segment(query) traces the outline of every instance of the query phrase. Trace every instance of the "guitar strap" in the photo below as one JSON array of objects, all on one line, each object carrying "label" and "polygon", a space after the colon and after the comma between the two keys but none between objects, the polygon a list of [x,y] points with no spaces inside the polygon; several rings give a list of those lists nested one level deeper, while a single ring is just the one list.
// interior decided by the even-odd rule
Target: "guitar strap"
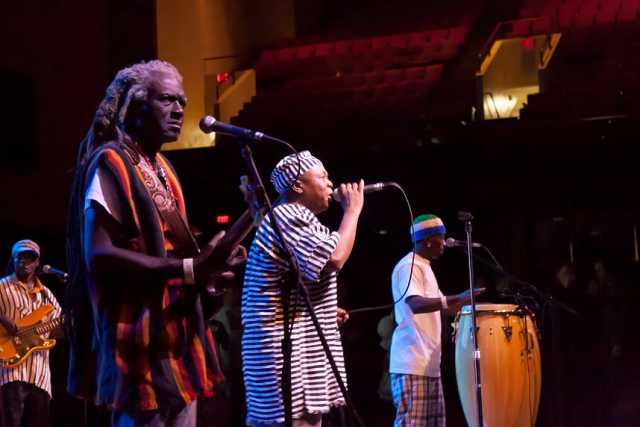
[{"label": "guitar strap", "polygon": [[160,180],[156,172],[153,168],[143,157],[136,153],[130,153],[128,149],[127,151],[132,158],[132,163],[137,167],[143,177],[143,181],[150,197],[153,201],[160,216],[166,224],[173,238],[174,246],[180,257],[185,258],[196,256],[199,252],[198,245],[185,220],[179,212],[174,198],[170,190]]}]

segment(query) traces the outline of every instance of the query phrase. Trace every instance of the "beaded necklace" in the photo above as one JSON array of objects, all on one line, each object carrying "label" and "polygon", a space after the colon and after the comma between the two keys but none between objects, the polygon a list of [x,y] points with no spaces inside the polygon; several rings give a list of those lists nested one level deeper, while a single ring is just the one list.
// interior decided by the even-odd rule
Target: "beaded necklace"
[{"label": "beaded necklace", "polygon": [[148,166],[154,171],[159,180],[162,184],[171,198],[175,204],[176,198],[171,187],[165,170],[157,160],[152,161],[142,150],[138,149],[138,151],[143,159],[147,162]]}]

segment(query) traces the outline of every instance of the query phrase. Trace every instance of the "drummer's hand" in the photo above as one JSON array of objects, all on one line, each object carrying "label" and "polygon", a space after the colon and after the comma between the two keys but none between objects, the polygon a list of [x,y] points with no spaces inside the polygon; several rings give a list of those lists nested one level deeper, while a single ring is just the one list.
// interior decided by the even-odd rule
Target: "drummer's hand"
[{"label": "drummer's hand", "polygon": [[339,307],[337,307],[337,323],[339,328],[343,326],[348,320],[349,318],[349,314],[346,310]]},{"label": "drummer's hand", "polygon": [[622,348],[620,344],[615,344],[612,348],[609,354],[609,358],[611,362],[617,359],[621,356],[622,352]]},{"label": "drummer's hand", "polygon": [[[471,300],[471,295],[469,290],[467,290],[457,295],[459,300],[459,304],[462,305],[468,304]],[[478,288],[474,288],[473,296],[477,296],[481,294],[486,291],[486,288],[482,287]]]}]

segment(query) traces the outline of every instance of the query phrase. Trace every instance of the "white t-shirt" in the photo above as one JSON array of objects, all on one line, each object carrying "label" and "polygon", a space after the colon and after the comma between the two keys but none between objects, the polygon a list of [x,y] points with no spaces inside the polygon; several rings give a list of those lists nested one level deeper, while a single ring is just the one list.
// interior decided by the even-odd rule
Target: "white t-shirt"
[{"label": "white t-shirt", "polygon": [[[413,272],[407,292],[403,299],[395,305],[395,317],[397,325],[392,337],[390,356],[390,373],[409,374],[432,377],[440,377],[441,343],[441,314],[439,310],[429,313],[414,314],[406,301],[410,296],[419,296],[429,298],[440,298],[442,294],[439,289],[437,281],[430,265],[430,261],[416,253]],[[407,286],[411,269],[412,253],[409,253],[396,264],[392,274],[392,291],[394,300],[399,299]]]},{"label": "white t-shirt", "polygon": [[110,216],[112,216],[117,222],[122,223],[121,212],[121,203],[117,196],[112,180],[109,175],[99,168],[96,168],[96,172],[90,179],[90,183],[87,189],[85,197],[84,210],[86,211],[91,205],[91,200],[102,206]]}]

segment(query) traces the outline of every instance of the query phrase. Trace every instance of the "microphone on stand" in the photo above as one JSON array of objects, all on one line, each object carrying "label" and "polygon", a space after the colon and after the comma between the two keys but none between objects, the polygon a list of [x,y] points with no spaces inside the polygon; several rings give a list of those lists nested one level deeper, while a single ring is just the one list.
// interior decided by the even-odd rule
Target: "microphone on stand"
[{"label": "microphone on stand", "polygon": [[216,133],[228,135],[236,138],[257,141],[267,140],[279,142],[278,139],[264,134],[264,133],[236,126],[222,122],[210,115],[206,115],[199,121],[199,127],[201,131],[207,134],[214,132]]},{"label": "microphone on stand", "polygon": [[[453,238],[449,237],[451,238],[447,238],[445,242],[445,246],[449,248],[458,247],[467,247],[467,242],[463,240],[457,240]],[[471,247],[478,248],[483,247],[483,245],[479,243],[473,242]]]},{"label": "microphone on stand", "polygon": [[[365,194],[381,191],[386,188],[397,185],[393,182],[379,182],[377,183],[369,184],[365,185],[363,190]],[[341,198],[340,196],[339,189],[335,189],[331,196],[334,201],[340,202]]]},{"label": "microphone on stand", "polygon": [[[476,242],[472,242],[472,247],[477,248],[483,248],[488,254],[494,263],[497,268],[500,272],[504,272],[503,267],[488,247],[482,244]],[[467,245],[466,241],[462,240],[458,240],[451,238],[447,238],[444,245],[448,248],[459,247],[466,249]]]},{"label": "microphone on stand", "polygon": [[63,281],[67,281],[69,277],[69,274],[61,270],[54,268],[49,265],[43,265],[41,269],[43,273],[53,275],[57,277]]}]

